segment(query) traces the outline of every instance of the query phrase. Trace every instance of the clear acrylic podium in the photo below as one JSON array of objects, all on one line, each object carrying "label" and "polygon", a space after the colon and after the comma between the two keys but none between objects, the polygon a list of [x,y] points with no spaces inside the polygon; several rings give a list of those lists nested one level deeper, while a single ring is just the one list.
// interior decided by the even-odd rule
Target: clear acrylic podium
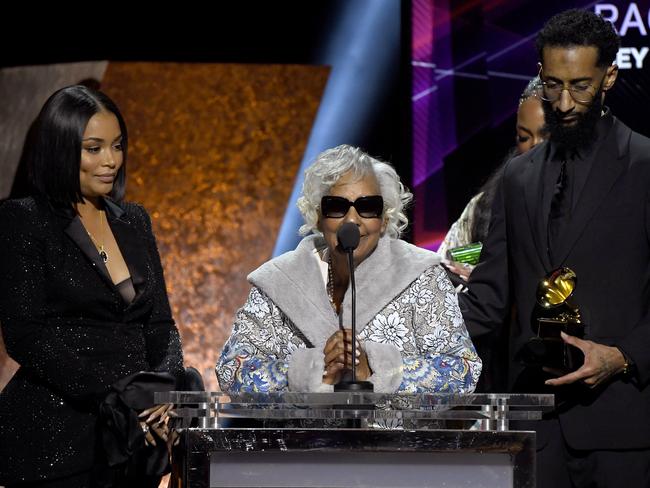
[{"label": "clear acrylic podium", "polygon": [[285,393],[228,395],[216,392],[170,392],[156,394],[155,403],[174,403],[181,441],[174,449],[174,488],[243,487],[287,488],[306,487],[332,488],[463,487],[535,487],[535,431],[511,430],[511,422],[540,420],[543,412],[553,409],[553,395],[489,394],[458,395],[428,394],[326,393]]}]

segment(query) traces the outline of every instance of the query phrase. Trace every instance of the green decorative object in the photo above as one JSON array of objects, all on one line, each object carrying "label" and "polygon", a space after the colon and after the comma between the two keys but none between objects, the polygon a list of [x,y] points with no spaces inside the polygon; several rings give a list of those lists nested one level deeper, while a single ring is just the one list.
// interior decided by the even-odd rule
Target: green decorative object
[{"label": "green decorative object", "polygon": [[472,265],[476,265],[479,260],[482,248],[482,242],[477,242],[475,243],[471,243],[467,245],[450,249],[447,251],[449,258],[453,261],[461,263],[466,263]]}]

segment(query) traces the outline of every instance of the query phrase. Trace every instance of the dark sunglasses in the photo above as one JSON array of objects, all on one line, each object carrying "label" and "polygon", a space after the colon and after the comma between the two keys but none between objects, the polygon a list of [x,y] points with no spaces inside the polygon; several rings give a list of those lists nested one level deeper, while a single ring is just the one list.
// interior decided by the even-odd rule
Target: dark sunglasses
[{"label": "dark sunglasses", "polygon": [[384,208],[383,197],[380,195],[373,195],[371,196],[364,196],[357,198],[353,203],[346,198],[335,196],[323,196],[321,200],[321,215],[326,218],[340,218],[344,217],[352,206],[355,208],[357,213],[363,218],[382,218]]}]

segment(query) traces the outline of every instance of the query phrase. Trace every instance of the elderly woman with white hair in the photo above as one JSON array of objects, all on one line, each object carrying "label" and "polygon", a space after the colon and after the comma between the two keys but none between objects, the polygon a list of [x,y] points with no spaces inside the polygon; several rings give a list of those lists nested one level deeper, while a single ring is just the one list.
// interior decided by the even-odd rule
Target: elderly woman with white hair
[{"label": "elderly woman with white hair", "polygon": [[[303,193],[297,203],[305,222],[299,231],[306,236],[295,250],[271,260],[250,274],[248,280],[253,285],[247,301],[237,314],[231,335],[215,368],[221,388],[224,392],[328,392],[350,371],[352,346],[357,348],[357,379],[373,382],[375,392],[432,392],[469,393],[473,391],[481,370],[481,364],[464,324],[453,288],[435,253],[418,248],[399,239],[400,233],[409,225],[403,209],[412,198],[391,166],[371,157],[355,147],[341,145],[320,154],[306,172]],[[337,244],[337,230],[347,222],[357,225],[362,238],[353,255],[357,288],[357,337],[353,339],[349,327],[350,309],[349,270],[346,253]]]}]

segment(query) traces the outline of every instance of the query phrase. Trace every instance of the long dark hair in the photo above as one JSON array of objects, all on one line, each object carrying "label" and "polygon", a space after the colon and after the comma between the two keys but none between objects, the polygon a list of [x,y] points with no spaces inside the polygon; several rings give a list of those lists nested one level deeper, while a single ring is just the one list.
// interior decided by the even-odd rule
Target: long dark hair
[{"label": "long dark hair", "polygon": [[[471,242],[484,242],[487,236],[491,214],[492,203],[505,166],[508,161],[519,154],[516,146],[512,146],[508,151],[500,164],[488,178],[479,190],[482,195],[478,200],[475,206],[471,231]],[[519,98],[519,106],[531,97],[537,97],[538,90],[541,82],[539,77],[535,76],[528,83]]]},{"label": "long dark hair", "polygon": [[498,167],[488,178],[479,190],[482,195],[478,200],[475,205],[471,231],[471,242],[484,242],[488,234],[489,225],[491,217],[491,210],[494,197],[506,164],[509,160],[518,155],[517,147],[513,146],[508,152]]},{"label": "long dark hair", "polygon": [[114,200],[119,201],[123,199],[125,190],[128,135],[124,120],[116,104],[105,94],[82,85],[64,87],[51,95],[42,108],[29,133],[26,151],[29,179],[33,192],[46,196],[53,204],[67,207],[83,201],[80,185],[80,166],[83,135],[88,122],[92,116],[102,111],[108,111],[116,116],[121,130],[123,162],[117,173],[110,196]]}]

